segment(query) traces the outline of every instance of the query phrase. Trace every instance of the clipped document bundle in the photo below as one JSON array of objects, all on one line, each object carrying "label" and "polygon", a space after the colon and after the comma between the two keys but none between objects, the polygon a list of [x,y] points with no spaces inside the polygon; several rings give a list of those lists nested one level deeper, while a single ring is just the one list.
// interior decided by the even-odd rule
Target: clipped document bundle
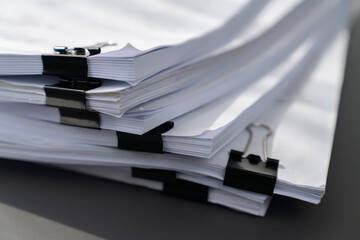
[{"label": "clipped document bundle", "polygon": [[[281,195],[317,204],[324,195],[337,114],[349,35],[349,28],[354,10],[351,0],[312,1],[306,0],[276,1],[228,1],[221,6],[226,10],[219,14],[218,3],[210,1],[207,8],[198,9],[197,4],[155,1],[151,6],[155,9],[149,12],[149,2],[141,6],[142,0],[124,4],[124,9],[133,9],[139,16],[127,13],[117,18],[129,18],[135,25],[118,25],[130,44],[119,50],[113,44],[103,43],[73,47],[56,46],[53,53],[46,53],[44,47],[55,39],[45,38],[44,43],[32,48],[40,53],[26,53],[30,46],[25,43],[18,46],[6,44],[0,50],[0,158],[34,162],[150,188],[177,197],[218,204],[240,211],[264,217],[273,195]],[[159,29],[134,32],[135,26],[144,27],[155,24]],[[104,37],[114,36],[115,25],[112,21],[111,31],[104,27]],[[43,25],[38,35],[49,33],[50,29]],[[165,10],[178,9],[178,13],[170,17]],[[173,37],[167,34],[176,24],[178,28]],[[18,35],[26,30],[19,27],[12,29]],[[56,10],[63,11],[69,6],[63,5]],[[110,14],[107,18],[116,21],[116,16]],[[84,38],[76,37],[71,43],[75,43]],[[155,17],[156,10],[164,14]],[[189,25],[192,15],[196,20]],[[89,40],[94,37],[89,31]],[[141,15],[146,24],[139,20]],[[169,20],[159,23],[162,18]]]},{"label": "clipped document bundle", "polygon": [[[165,71],[154,75],[135,85],[131,85],[125,81],[118,82],[90,78],[94,84],[83,86],[85,84],[75,84],[75,87],[86,90],[83,104],[88,109],[119,118],[125,114],[125,119],[131,109],[141,104],[172,93],[173,94],[150,105],[141,106],[147,113],[151,110],[167,107],[172,114],[173,118],[213,100],[220,98],[236,88],[241,88],[245,85],[263,76],[282,62],[302,43],[317,31],[324,31],[321,29],[331,27],[326,21],[336,21],[331,17],[339,6],[335,4],[331,5],[325,3],[321,4],[307,2],[293,1],[298,2],[299,6],[283,14],[284,16],[276,21],[267,28],[263,30],[250,41],[241,41],[230,49],[216,55],[179,67],[175,70]],[[61,103],[48,102],[48,98],[59,98],[50,93],[51,87],[58,84],[58,77],[22,76],[2,76],[0,80],[0,100],[7,100],[32,103],[34,104],[62,106]],[[258,20],[261,22],[280,17],[268,11],[265,16],[260,15],[263,20]],[[169,109],[168,104],[175,101],[182,104],[181,108]],[[130,111],[133,117],[136,113],[137,118],[149,118],[148,114]],[[133,133],[141,134],[150,128],[144,128]],[[275,1],[268,6],[273,10],[274,4],[283,5]],[[114,126],[105,125],[101,128],[109,129]],[[305,13],[309,16],[301,22]],[[0,70],[0,74],[7,75]],[[70,83],[63,83],[64,87]],[[112,123],[118,120],[111,119]],[[70,73],[65,79],[70,78]],[[182,101],[185,97],[188,101]],[[153,128],[154,124],[148,126]],[[55,63],[53,68],[57,68]]]}]

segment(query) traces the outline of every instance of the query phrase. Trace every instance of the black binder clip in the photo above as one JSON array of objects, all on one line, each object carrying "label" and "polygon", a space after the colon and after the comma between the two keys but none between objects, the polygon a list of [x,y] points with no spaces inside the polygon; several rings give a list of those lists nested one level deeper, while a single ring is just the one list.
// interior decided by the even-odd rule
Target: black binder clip
[{"label": "black binder clip", "polygon": [[96,88],[102,85],[102,79],[88,78],[88,70],[87,57],[101,53],[101,47],[109,46],[114,44],[102,42],[91,46],[83,47],[69,48],[65,46],[58,47],[54,47],[54,54],[46,55],[42,55],[43,69],[43,75],[50,75],[59,77],[59,82],[54,85],[45,86],[46,100],[46,105],[58,107],[62,107],[80,109],[86,109],[85,96],[85,91]]},{"label": "black binder clip", "polygon": [[196,201],[203,202],[207,202],[209,190],[207,186],[188,181],[176,178],[176,173],[175,171],[159,169],[151,169],[132,167],[132,177],[163,182],[163,193],[180,198]]},{"label": "black binder clip", "polygon": [[62,124],[74,126],[81,127],[96,129],[100,129],[100,118],[99,113],[95,111],[81,110],[69,108],[59,108],[60,118],[60,123]]},{"label": "black binder clip", "polygon": [[200,202],[207,202],[208,199],[209,189],[207,186],[188,181],[180,179],[176,179],[176,181],[164,182],[163,191],[165,194],[176,197]]},{"label": "black binder clip", "polygon": [[[232,150],[230,152],[225,174],[223,184],[227,186],[233,187],[263,194],[272,195],[276,183],[279,160],[273,159],[267,157],[267,137],[272,134],[272,129],[267,125],[259,123],[252,123],[247,128],[250,134],[248,142],[243,152]],[[251,143],[253,135],[251,128],[253,126],[266,128],[268,132],[264,137],[263,145],[264,155],[264,163],[259,155],[250,154],[246,157],[244,157],[244,153],[246,153]]]},{"label": "black binder clip", "polygon": [[58,83],[53,85],[45,85],[44,89],[46,96],[46,105],[50,106],[68,108],[76,109],[85,110],[87,109],[86,102],[86,91],[102,86],[102,82],[96,79],[87,78],[83,79],[66,79],[60,78]]},{"label": "black binder clip", "polygon": [[115,45],[114,43],[102,42],[91,46],[81,47],[69,48],[65,46],[60,46],[54,47],[54,54],[50,54],[42,55],[43,69],[43,74],[46,75],[58,76],[64,78],[79,78],[83,79],[88,77],[88,70],[87,57],[95,55],[100,53],[102,47],[110,46]]},{"label": "black binder clip", "polygon": [[176,179],[176,172],[171,170],[155,169],[140,168],[136,167],[132,167],[132,177],[145,179],[150,180],[165,182],[174,182]]},{"label": "black binder clip", "polygon": [[44,87],[44,89],[46,96],[46,105],[51,106],[58,107],[60,114],[60,123],[77,126],[100,129],[100,120],[99,113],[87,110],[86,95],[86,91],[102,86],[102,79],[88,78],[88,70],[87,57],[95,55],[100,53],[102,47],[109,46],[114,44],[105,42],[101,42],[91,46],[70,48],[63,46],[54,47],[54,54],[46,55],[42,55],[43,69],[43,75],[50,75],[59,77],[59,82],[53,85],[48,85]]},{"label": "black binder clip", "polygon": [[162,134],[170,130],[174,126],[174,122],[166,122],[159,126],[142,135],[139,135],[121,132],[117,132],[118,144],[118,148],[126,150],[146,152],[159,153],[163,153],[163,145]]}]

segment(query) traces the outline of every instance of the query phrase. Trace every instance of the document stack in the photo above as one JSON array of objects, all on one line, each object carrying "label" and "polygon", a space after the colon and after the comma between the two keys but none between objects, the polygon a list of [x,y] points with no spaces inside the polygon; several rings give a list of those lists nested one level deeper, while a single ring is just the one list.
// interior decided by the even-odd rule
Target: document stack
[{"label": "document stack", "polygon": [[356,8],[352,0],[272,0],[191,1],[137,1],[91,2],[87,4],[32,1],[22,1],[22,8],[18,8],[19,3],[10,3],[0,9],[3,23],[0,29],[3,33],[0,39],[0,158],[39,163],[154,189],[176,197],[217,204],[254,215],[264,216],[273,195],[282,195],[317,204],[324,195],[342,83],[351,22]]}]

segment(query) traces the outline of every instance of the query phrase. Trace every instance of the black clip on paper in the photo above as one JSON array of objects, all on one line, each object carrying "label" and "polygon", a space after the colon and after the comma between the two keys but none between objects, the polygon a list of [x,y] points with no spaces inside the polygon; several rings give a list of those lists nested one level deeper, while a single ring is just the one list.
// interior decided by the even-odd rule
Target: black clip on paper
[{"label": "black clip on paper", "polygon": [[132,177],[145,179],[150,180],[165,182],[174,182],[176,179],[176,172],[171,170],[155,169],[140,168],[136,167],[132,167]]},{"label": "black clip on paper", "polygon": [[107,43],[98,43],[94,45],[85,47],[79,47],[70,49],[66,46],[54,47],[54,54],[42,55],[43,69],[43,75],[50,75],[59,77],[59,81],[57,84],[45,86],[46,100],[46,105],[60,107],[79,109],[86,110],[86,104],[85,91],[100,87],[102,83],[101,79],[88,78],[88,70],[87,57],[101,53],[101,47],[109,46],[115,44]]},{"label": "black clip on paper", "polygon": [[58,107],[60,115],[60,123],[70,125],[91,128],[100,129],[100,117],[98,112],[87,110],[86,95],[86,91],[102,86],[102,79],[88,78],[88,70],[87,57],[95,55],[100,53],[103,46],[115,45],[110,43],[98,43],[92,46],[82,47],[78,47],[70,49],[66,46],[54,47],[54,54],[46,55],[42,55],[43,69],[43,75],[50,75],[59,77],[59,81],[57,84],[44,86],[44,90],[46,94],[46,105],[51,106]]},{"label": "black clip on paper", "polygon": [[98,112],[94,111],[81,110],[68,108],[59,108],[60,118],[60,123],[62,124],[74,126],[81,127],[96,129],[100,129],[100,117]]},{"label": "black clip on paper", "polygon": [[202,202],[207,202],[208,196],[208,187],[203,185],[188,181],[176,178],[176,172],[171,170],[155,169],[151,169],[132,167],[132,177],[144,179],[163,182],[163,193],[168,195],[190,200]]},{"label": "black clip on paper", "polygon": [[209,189],[207,186],[188,181],[180,179],[176,179],[176,181],[164,182],[163,188],[163,192],[168,195],[189,200],[201,202],[207,202]]},{"label": "black clip on paper", "polygon": [[91,46],[83,47],[68,48],[67,46],[58,46],[54,47],[54,54],[48,54],[42,55],[43,69],[43,74],[46,75],[58,76],[64,78],[78,78],[83,79],[88,77],[88,70],[87,57],[95,55],[101,53],[101,47],[112,45],[114,45],[110,43],[102,42],[103,43],[98,43]]},{"label": "black clip on paper", "polygon": [[139,135],[121,132],[117,132],[118,144],[118,148],[126,150],[146,152],[157,153],[163,153],[163,145],[162,134],[168,131],[173,128],[174,124],[173,122],[166,122],[159,126],[142,135]]},{"label": "black clip on paper", "polygon": [[43,88],[46,94],[46,105],[50,106],[68,108],[76,109],[85,110],[87,109],[86,100],[86,91],[96,88],[101,86],[102,82],[94,79],[85,79],[59,79],[59,83],[52,85],[48,85]]},{"label": "black clip on paper", "polygon": [[[259,123],[252,123],[247,128],[250,134],[248,142],[243,152],[232,150],[229,155],[229,159],[227,165],[223,184],[227,186],[233,187],[263,194],[272,195],[276,183],[279,160],[273,159],[267,157],[267,137],[272,134],[272,129],[267,125]],[[264,137],[263,146],[265,163],[262,161],[260,156],[251,154],[244,158],[244,153],[246,153],[251,143],[253,134],[251,128],[253,126],[267,128],[268,132]]]},{"label": "black clip on paper", "polygon": [[101,48],[103,47],[115,45],[114,43],[102,42],[90,46],[70,48],[66,46],[58,46],[54,47],[54,54],[48,54],[42,55],[43,69],[43,74],[48,75],[57,76],[65,78],[79,78],[83,79],[88,77],[88,70],[87,57],[102,53],[101,52]]}]

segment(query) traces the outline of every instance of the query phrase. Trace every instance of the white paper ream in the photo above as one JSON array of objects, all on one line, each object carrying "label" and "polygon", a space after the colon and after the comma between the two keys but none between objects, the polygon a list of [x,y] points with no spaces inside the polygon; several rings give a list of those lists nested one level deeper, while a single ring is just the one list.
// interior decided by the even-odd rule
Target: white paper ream
[{"label": "white paper ream", "polygon": [[[324,57],[322,62],[317,66],[316,70],[311,77],[311,81],[302,90],[300,95],[290,107],[282,118],[276,130],[274,138],[272,153],[273,157],[281,160],[282,168],[279,169],[278,176],[279,181],[304,186],[321,188],[325,186],[332,146],[336,122],[345,63],[347,45],[349,36],[348,32],[343,32],[328,52]],[[289,143],[290,137],[294,140]],[[334,62],[333,59],[339,59]]]},{"label": "white paper ream", "polygon": [[117,42],[120,48],[129,43],[140,49],[145,50],[163,45],[176,44],[201,35],[213,29],[218,27],[245,5],[249,1],[222,1],[220,5],[215,1],[198,1],[194,3],[190,1],[166,1],[162,0],[146,1],[137,0],[131,1],[96,1],[92,0],[64,2],[54,1],[43,1],[39,0],[31,1],[17,0],[3,4],[0,10],[1,22],[0,31],[2,36],[0,40],[0,52],[20,53],[29,52],[41,53],[50,52],[53,46],[59,46],[71,44],[73,46],[86,46],[101,41],[110,41]]}]

